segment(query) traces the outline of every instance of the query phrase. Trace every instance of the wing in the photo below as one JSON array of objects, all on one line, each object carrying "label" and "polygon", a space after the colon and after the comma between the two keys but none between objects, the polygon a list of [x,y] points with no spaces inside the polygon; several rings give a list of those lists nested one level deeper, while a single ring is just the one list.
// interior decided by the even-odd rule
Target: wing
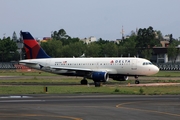
[{"label": "wing", "polygon": [[87,72],[106,72],[110,74],[115,74],[118,72],[116,70],[112,69],[94,69],[84,68],[80,68],[66,67],[52,66],[50,66],[51,69],[62,70],[76,71]]}]

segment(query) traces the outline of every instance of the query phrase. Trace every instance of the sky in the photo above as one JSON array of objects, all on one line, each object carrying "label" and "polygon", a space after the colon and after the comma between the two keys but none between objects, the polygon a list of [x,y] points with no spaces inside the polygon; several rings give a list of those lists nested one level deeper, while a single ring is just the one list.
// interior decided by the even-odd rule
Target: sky
[{"label": "sky", "polygon": [[64,29],[68,35],[72,37],[87,38],[94,35],[97,39],[101,38],[105,40],[114,40],[122,38],[121,32],[123,27],[125,35],[130,35],[131,31],[137,28],[147,28],[150,26],[152,26],[154,30],[160,30],[163,35],[173,34],[173,38],[180,38],[180,0],[0,0],[0,38],[3,38],[3,35],[12,37],[13,32],[15,31],[18,37],[20,30],[29,31],[34,37],[38,38],[47,37],[51,36],[51,31],[57,31],[61,29]]}]

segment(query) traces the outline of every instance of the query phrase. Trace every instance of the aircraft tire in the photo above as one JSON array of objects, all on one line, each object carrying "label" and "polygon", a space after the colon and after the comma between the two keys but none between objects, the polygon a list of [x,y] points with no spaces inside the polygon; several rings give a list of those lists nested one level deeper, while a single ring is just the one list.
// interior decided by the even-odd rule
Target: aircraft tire
[{"label": "aircraft tire", "polygon": [[94,82],[95,87],[100,87],[101,85],[101,83],[99,82]]},{"label": "aircraft tire", "polygon": [[81,85],[87,85],[88,83],[89,82],[85,79],[84,79],[82,80],[81,81]]},{"label": "aircraft tire", "polygon": [[135,80],[135,84],[139,84],[140,83],[139,80]]}]

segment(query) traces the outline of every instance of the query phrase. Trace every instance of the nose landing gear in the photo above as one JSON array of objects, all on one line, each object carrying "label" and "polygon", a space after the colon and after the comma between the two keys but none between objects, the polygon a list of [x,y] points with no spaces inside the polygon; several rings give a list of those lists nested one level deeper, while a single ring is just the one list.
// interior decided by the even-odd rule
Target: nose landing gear
[{"label": "nose landing gear", "polygon": [[135,76],[135,84],[139,84],[140,83],[138,79],[138,76]]}]

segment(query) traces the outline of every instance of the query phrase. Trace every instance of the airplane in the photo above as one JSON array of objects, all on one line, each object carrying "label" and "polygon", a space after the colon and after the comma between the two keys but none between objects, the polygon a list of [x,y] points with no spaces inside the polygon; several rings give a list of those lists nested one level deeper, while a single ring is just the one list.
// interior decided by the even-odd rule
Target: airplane
[{"label": "airplane", "polygon": [[107,82],[110,78],[117,81],[124,81],[128,80],[128,76],[134,76],[135,78],[135,84],[139,84],[138,76],[146,76],[155,74],[159,72],[159,68],[151,63],[149,60],[143,58],[129,57],[104,57],[87,58],[83,57],[79,58],[72,57],[74,58],[52,58],[48,55],[46,53],[41,47],[38,43],[29,32],[23,32],[21,31],[20,33],[23,40],[27,59],[23,60],[20,60],[19,63],[29,67],[43,71],[49,72],[62,75],[71,76],[79,76],[84,78],[81,80],[81,84],[84,85],[88,84],[87,78],[93,80],[94,82],[95,87],[100,87],[102,82]]}]

